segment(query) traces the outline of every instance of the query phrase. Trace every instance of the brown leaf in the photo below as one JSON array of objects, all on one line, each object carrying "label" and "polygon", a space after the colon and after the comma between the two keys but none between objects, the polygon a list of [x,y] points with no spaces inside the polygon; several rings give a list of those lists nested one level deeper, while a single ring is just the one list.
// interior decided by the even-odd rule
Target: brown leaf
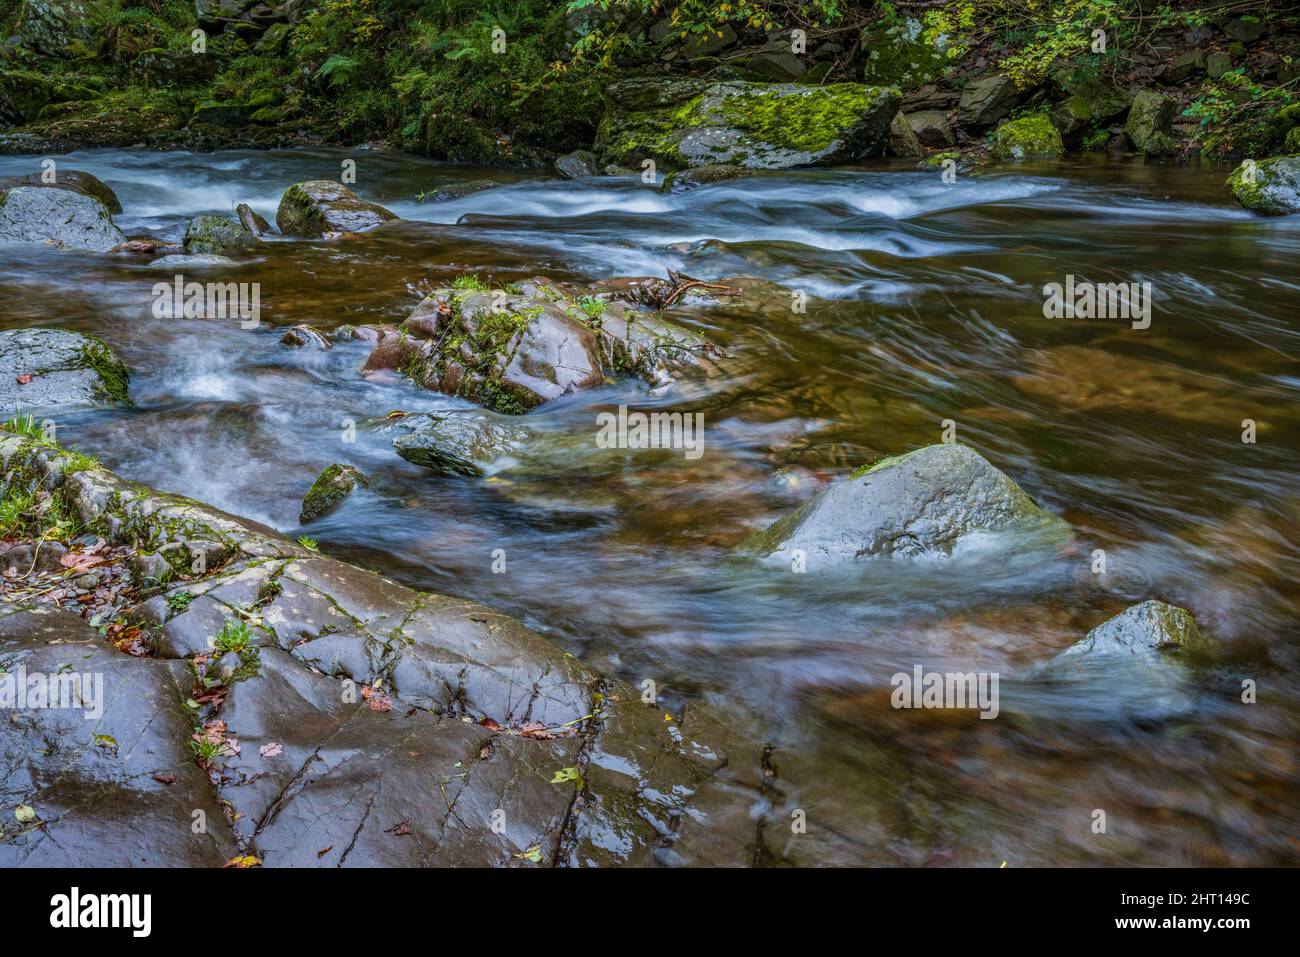
[{"label": "brown leaf", "polygon": [[175,775],[169,774],[159,774],[153,776],[153,779],[165,785],[173,784],[177,779]]},{"label": "brown leaf", "polygon": [[24,385],[29,384],[33,378],[31,374],[21,374],[16,377],[17,384]]},{"label": "brown leaf", "polygon": [[395,836],[403,836],[410,835],[412,832],[409,821],[403,821],[385,830]]}]

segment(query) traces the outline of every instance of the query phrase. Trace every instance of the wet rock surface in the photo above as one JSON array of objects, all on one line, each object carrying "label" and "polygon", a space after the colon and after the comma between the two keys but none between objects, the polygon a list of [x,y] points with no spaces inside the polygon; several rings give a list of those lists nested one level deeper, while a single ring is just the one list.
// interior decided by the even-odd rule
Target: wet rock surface
[{"label": "wet rock surface", "polygon": [[0,366],[6,370],[0,381],[0,414],[74,408],[128,401],[129,371],[105,343],[95,337],[58,329],[40,328],[36,329],[0,331]]},{"label": "wet rock surface", "polygon": [[494,289],[477,282],[436,290],[422,301],[400,327],[386,332],[378,341],[362,371],[397,370],[426,388],[465,398],[498,412],[520,414],[548,401],[598,386],[610,375],[634,375],[663,387],[682,374],[709,371],[721,353],[699,335],[621,300],[583,297],[541,279],[509,289]]},{"label": "wet rock surface", "polygon": [[123,208],[115,192],[106,184],[90,173],[69,169],[56,169],[53,182],[44,182],[44,173],[34,173],[23,176],[8,177],[0,181],[0,193],[18,186],[33,187],[61,188],[91,196],[101,201],[111,214],[121,213]]},{"label": "wet rock surface", "polygon": [[1161,721],[1187,714],[1196,709],[1200,695],[1193,665],[1206,659],[1214,647],[1188,610],[1154,599],[1132,606],[1088,632],[1086,636],[1032,673],[1037,678],[1095,684],[1120,701],[1119,711],[1137,721]]},{"label": "wet rock surface", "polygon": [[43,243],[59,247],[105,252],[123,242],[126,238],[113,223],[108,208],[97,198],[71,189],[19,186],[0,193],[0,243]]},{"label": "wet rock surface", "polygon": [[1226,182],[1234,197],[1243,207],[1265,215],[1288,215],[1300,211],[1300,157],[1273,157],[1250,165],[1244,164],[1233,172]]},{"label": "wet rock surface", "polygon": [[328,180],[311,180],[288,187],[281,200],[276,218],[278,228],[283,235],[305,238],[318,238],[339,233],[366,231],[399,219],[396,215],[379,205],[361,200],[355,192],[336,182]]},{"label": "wet rock surface", "polygon": [[[58,609],[7,607],[0,611],[0,662],[53,674],[74,658],[77,669],[103,675],[103,713],[92,723],[78,709],[5,711],[0,733],[5,803],[36,808],[34,820],[6,825],[0,856],[7,864],[218,865],[235,856],[252,856],[267,866],[505,866],[688,863],[720,865],[751,862],[759,838],[749,811],[760,795],[761,755],[698,707],[666,719],[631,687],[599,675],[512,619],[462,599],[413,591],[372,573],[316,555],[265,530],[194,502],[124,482],[102,468],[63,476],[57,453],[16,437],[0,438],[6,476],[25,468],[58,489],[82,517],[113,536],[216,545],[206,572],[178,579],[133,616],[158,633],[154,658],[123,655],[77,615]],[[206,812],[206,833],[189,835],[195,810]]]},{"label": "wet rock surface", "polygon": [[184,236],[184,246],[187,253],[193,255],[220,255],[244,250],[255,245],[258,239],[257,235],[241,222],[213,214],[202,214],[189,221]]},{"label": "wet rock surface", "polygon": [[299,521],[304,523],[312,521],[336,509],[347,497],[353,493],[358,485],[367,486],[370,481],[355,467],[335,463],[325,468],[304,497]]},{"label": "wet rock surface", "polygon": [[950,556],[961,544],[999,534],[1045,535],[1058,541],[1069,535],[1063,522],[1040,509],[1016,484],[971,448],[954,443],[927,447],[876,463],[812,498],[809,502],[745,544],[744,550],[761,556],[767,563],[789,565],[801,552],[809,570],[875,557],[913,558],[928,555]]}]

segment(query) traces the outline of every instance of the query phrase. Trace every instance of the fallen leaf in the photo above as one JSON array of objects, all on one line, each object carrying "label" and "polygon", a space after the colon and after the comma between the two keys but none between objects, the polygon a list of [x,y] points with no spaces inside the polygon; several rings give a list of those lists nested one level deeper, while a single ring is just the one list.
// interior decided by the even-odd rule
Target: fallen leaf
[{"label": "fallen leaf", "polygon": [[556,771],[550,783],[555,784],[563,783],[571,781],[578,781],[580,776],[576,767],[567,767]]},{"label": "fallen leaf", "polygon": [[173,784],[177,780],[175,775],[169,774],[160,774],[152,776],[154,780],[165,785]]},{"label": "fallen leaf", "polygon": [[331,850],[333,849],[333,844],[318,851],[316,855],[319,859],[321,858]]},{"label": "fallen leaf", "polygon": [[277,756],[283,753],[283,746],[278,743],[269,743],[259,748],[259,755],[264,758]]},{"label": "fallen leaf", "polygon": [[36,812],[34,808],[25,804],[19,804],[15,810],[15,817],[20,824],[25,824],[33,821],[36,817]]},{"label": "fallen leaf", "polygon": [[224,866],[226,868],[245,868],[260,867],[264,861],[254,856],[249,855],[230,859]]},{"label": "fallen leaf", "polygon": [[533,863],[541,863],[543,859],[542,857],[540,845],[534,845],[521,852],[516,853],[512,856],[517,859],[527,860]]},{"label": "fallen leaf", "polygon": [[17,384],[24,385],[29,384],[33,378],[31,374],[21,374],[16,377]]},{"label": "fallen leaf", "polygon": [[112,736],[104,734],[96,734],[94,738],[97,746],[116,751],[118,747],[118,743]]},{"label": "fallen leaf", "polygon": [[403,821],[385,830],[395,836],[406,836],[412,833],[409,821]]}]

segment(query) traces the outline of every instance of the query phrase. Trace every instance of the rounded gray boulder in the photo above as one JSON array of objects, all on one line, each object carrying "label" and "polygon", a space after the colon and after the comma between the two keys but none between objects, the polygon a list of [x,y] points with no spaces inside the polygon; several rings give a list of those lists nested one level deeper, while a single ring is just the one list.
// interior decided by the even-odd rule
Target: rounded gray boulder
[{"label": "rounded gray boulder", "polygon": [[98,198],[68,189],[23,186],[10,189],[0,194],[0,243],[48,243],[56,246],[106,252],[127,239],[113,223],[108,208]]},{"label": "rounded gray boulder", "polygon": [[763,557],[768,563],[789,563],[800,550],[810,567],[849,563],[877,556],[907,558],[929,555],[948,556],[964,541],[987,535],[1027,535],[1063,542],[1070,532],[1063,521],[1040,508],[1013,481],[968,446],[939,443],[859,469],[850,478],[821,493],[746,543],[744,548]]}]

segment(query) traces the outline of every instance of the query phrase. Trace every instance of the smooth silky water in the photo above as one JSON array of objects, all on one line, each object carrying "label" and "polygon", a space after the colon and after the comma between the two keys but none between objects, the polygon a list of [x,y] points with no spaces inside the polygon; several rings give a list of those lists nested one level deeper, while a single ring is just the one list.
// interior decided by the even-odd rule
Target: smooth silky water
[{"label": "smooth silky water", "polygon": [[[1300,586],[1300,217],[1261,219],[1234,207],[1222,182],[1228,170],[1071,160],[943,181],[903,163],[764,175],[668,197],[634,179],[559,180],[545,175],[455,168],[394,153],[333,151],[168,153],[120,150],[58,156],[59,165],[95,173],[119,193],[123,232],[179,239],[190,216],[247,202],[271,221],[283,188],[302,179],[337,178],[344,158],[358,159],[358,191],[405,220],[374,233],[335,241],[269,241],[236,265],[184,271],[187,280],[261,283],[261,324],[154,318],[152,287],[176,272],[124,257],[20,247],[0,248],[0,329],[45,325],[90,332],[108,341],[132,368],[132,407],[62,417],[57,437],[126,476],[320,542],[322,551],[421,588],[472,598],[518,616],[591,664],[637,684],[653,678],[665,711],[707,701],[739,731],[772,744],[777,786],[795,768],[818,861],[872,864],[1269,864],[1300,858],[1297,795]],[[572,282],[670,270],[705,279],[756,276],[808,294],[803,314],[784,293],[753,303],[671,310],[730,353],[723,376],[659,395],[630,380],[555,402],[529,416],[562,434],[596,437],[598,412],[616,407],[704,413],[704,456],[654,456],[616,472],[503,473],[482,481],[438,475],[399,459],[376,421],[390,412],[467,407],[389,374],[362,378],[362,343],[321,351],[281,345],[284,326],[400,321],[429,289],[469,271],[507,282],[538,275]],[[1075,543],[1050,554],[973,554],[954,561],[873,562],[836,576],[796,575],[735,559],[734,546],[860,464],[940,440],[944,422],[1077,530]],[[1153,596],[1189,608],[1224,651],[1192,715],[1158,723],[1134,722],[1107,678],[1058,686],[1026,680],[1030,670],[1127,605]],[[919,664],[932,671],[996,671],[1001,677],[1001,718],[891,709],[889,676]],[[1042,286],[1070,275],[1095,282],[1151,282],[1154,299],[1150,329],[1113,321],[1044,319]],[[372,482],[335,513],[304,528],[296,521],[302,495],[325,464],[356,464]],[[441,181],[490,176],[503,187],[444,204],[419,200]],[[35,171],[34,158],[2,157],[0,176]],[[1240,703],[1244,678],[1258,682],[1258,705]],[[1107,811],[1107,834],[1092,834],[1093,809]],[[1242,443],[1243,419],[1256,420],[1258,442]],[[1106,550],[1106,574],[1091,571],[1096,548]],[[506,553],[506,573],[492,573],[493,550]]]}]

